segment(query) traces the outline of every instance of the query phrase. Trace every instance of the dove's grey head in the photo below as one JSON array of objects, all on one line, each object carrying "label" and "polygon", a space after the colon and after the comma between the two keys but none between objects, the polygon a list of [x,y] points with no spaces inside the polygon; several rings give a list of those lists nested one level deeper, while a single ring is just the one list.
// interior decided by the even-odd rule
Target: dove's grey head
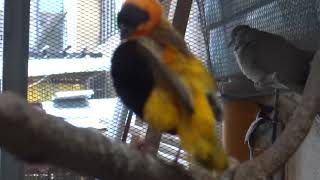
[{"label": "dove's grey head", "polygon": [[242,42],[240,40],[242,36],[243,38],[243,35],[251,29],[251,27],[247,25],[240,25],[236,26],[232,31],[231,34],[231,40],[228,45],[229,47],[232,46],[235,48],[233,49],[238,49],[238,48],[240,44],[238,43]]}]

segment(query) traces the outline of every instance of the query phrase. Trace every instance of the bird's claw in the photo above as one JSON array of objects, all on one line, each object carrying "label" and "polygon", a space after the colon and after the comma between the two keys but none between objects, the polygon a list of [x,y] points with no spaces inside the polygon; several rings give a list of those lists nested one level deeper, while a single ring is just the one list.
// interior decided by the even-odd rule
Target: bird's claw
[{"label": "bird's claw", "polygon": [[277,72],[272,72],[274,73],[269,74],[260,80],[256,82],[254,82],[254,87],[258,90],[262,90],[264,88],[271,87],[279,89],[288,89],[288,87],[284,85],[282,80],[280,78]]},{"label": "bird's claw", "polygon": [[273,88],[282,89],[289,89],[288,87],[283,84],[283,79],[282,81],[278,74],[279,73],[275,72],[270,75],[271,82],[273,82],[272,85]]}]

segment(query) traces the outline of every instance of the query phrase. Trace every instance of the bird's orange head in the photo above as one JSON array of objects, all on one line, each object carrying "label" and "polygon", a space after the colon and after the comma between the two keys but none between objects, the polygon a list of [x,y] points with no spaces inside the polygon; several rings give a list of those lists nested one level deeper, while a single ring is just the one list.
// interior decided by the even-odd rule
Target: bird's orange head
[{"label": "bird's orange head", "polygon": [[120,30],[121,39],[125,39],[136,38],[142,36],[147,35],[153,31],[160,23],[163,12],[162,6],[158,0],[126,0],[120,11],[118,15],[118,26]]}]

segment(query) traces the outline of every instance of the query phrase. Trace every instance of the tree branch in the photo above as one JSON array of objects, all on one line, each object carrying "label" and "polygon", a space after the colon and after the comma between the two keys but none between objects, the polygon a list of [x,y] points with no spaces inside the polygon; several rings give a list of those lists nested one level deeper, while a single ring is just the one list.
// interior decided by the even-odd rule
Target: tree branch
[{"label": "tree branch", "polygon": [[297,107],[285,129],[272,146],[261,155],[252,161],[248,161],[242,164],[237,168],[235,173],[234,180],[255,180],[262,179],[267,176],[274,174],[277,170],[284,166],[288,160],[296,151],[307,135],[312,125],[317,112],[318,112],[320,103],[320,70],[320,49],[316,54],[312,63],[310,72],[305,88],[302,98],[302,100],[298,107]]},{"label": "tree branch", "polygon": [[130,179],[135,180],[146,179],[155,180],[172,179],[191,180],[192,178],[190,174],[176,165],[170,165],[163,162],[148,154],[143,154],[132,148],[129,148],[126,144],[113,142],[94,130],[85,128],[77,128],[59,118],[46,114],[37,110],[23,100],[12,93],[7,92],[0,95],[0,145],[6,150],[14,154],[19,158],[30,163],[46,163],[72,170],[84,175],[92,176],[104,179],[117,179],[121,180]]},{"label": "tree branch", "polygon": [[[71,125],[59,118],[49,115],[37,110],[19,97],[9,92],[6,92],[0,95],[0,146],[6,150],[14,154],[19,158],[30,163],[46,163],[75,171],[81,174],[97,177],[103,179],[136,180],[140,179],[159,180],[165,179],[182,180],[192,180],[196,179],[207,180],[214,180],[212,173],[200,168],[196,170],[192,168],[189,173],[177,165],[167,164],[151,155],[142,153],[124,144],[113,142],[94,130],[83,128],[78,128]],[[308,133],[320,104],[320,61],[320,51],[318,51],[313,61],[311,70],[302,99],[302,102],[295,111],[291,119],[283,132],[272,146],[256,159],[242,163],[237,169],[226,172],[220,179],[229,180],[258,180],[274,173],[281,168],[298,148]]]}]

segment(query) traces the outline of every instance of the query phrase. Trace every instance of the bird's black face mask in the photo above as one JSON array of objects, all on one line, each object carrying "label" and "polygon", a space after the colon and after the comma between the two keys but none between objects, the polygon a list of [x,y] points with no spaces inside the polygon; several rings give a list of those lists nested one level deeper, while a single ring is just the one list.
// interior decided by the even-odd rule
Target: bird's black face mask
[{"label": "bird's black face mask", "polygon": [[120,29],[120,35],[121,39],[125,39],[131,36],[136,30],[139,26],[140,25],[148,21],[149,20],[149,16],[148,12],[145,11],[134,5],[128,4],[127,4],[123,6],[121,10],[118,14],[117,20],[119,29]]}]

